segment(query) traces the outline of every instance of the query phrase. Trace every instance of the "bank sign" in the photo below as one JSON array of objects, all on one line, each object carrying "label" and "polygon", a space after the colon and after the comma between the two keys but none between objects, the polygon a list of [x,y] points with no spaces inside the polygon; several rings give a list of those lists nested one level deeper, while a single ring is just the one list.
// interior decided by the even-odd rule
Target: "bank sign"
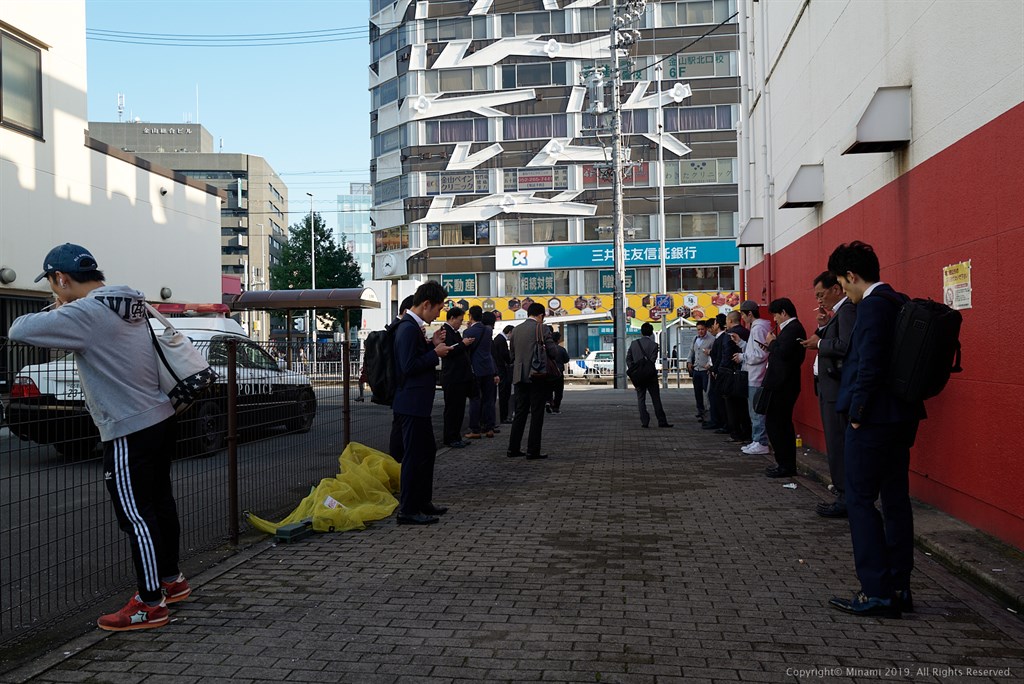
[{"label": "bank sign", "polygon": [[[505,246],[495,247],[496,270],[569,269],[614,266],[614,249],[609,243],[595,244]],[[738,249],[733,238],[724,240],[668,241],[665,247],[666,264],[672,266],[688,266],[738,263]],[[660,266],[661,252],[659,242],[630,242],[625,247],[625,267]]]}]

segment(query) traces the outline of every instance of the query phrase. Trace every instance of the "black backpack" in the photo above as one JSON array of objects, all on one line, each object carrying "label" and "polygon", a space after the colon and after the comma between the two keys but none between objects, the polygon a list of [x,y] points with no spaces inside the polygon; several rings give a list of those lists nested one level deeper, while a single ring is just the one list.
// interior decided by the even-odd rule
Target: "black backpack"
[{"label": "black backpack", "polygon": [[371,390],[371,402],[391,407],[398,384],[395,368],[394,355],[394,344],[396,332],[401,320],[381,330],[371,332],[366,339],[364,360],[367,382]]},{"label": "black backpack", "polygon": [[908,402],[916,402],[936,396],[944,389],[952,373],[961,372],[961,345],[959,339],[962,317],[960,313],[946,305],[929,299],[910,299],[903,295],[897,295],[900,299],[888,298],[901,306],[895,324],[889,372],[889,383],[893,396]]}]

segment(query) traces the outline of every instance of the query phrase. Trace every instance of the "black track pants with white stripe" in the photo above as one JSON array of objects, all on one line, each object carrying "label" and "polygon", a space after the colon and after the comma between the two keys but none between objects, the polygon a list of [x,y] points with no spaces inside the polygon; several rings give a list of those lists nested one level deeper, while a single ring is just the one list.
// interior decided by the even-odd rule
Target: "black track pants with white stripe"
[{"label": "black track pants with white stripe", "polygon": [[104,473],[106,483],[120,527],[129,536],[140,596],[144,601],[157,601],[161,598],[160,578],[177,575],[180,529],[170,476],[170,469],[174,446],[173,417],[164,422],[129,435],[104,443]]}]

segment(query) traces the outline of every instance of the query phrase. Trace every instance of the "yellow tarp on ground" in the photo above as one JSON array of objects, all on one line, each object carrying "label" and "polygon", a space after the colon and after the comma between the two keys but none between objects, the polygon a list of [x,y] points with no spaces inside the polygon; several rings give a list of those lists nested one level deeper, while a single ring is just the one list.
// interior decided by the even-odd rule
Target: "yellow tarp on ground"
[{"label": "yellow tarp on ground", "polygon": [[336,477],[323,479],[287,518],[277,523],[269,522],[249,513],[246,518],[256,529],[273,535],[279,527],[311,518],[313,530],[320,532],[345,531],[364,528],[367,521],[379,520],[390,516],[399,503],[393,494],[399,491],[401,465],[387,454],[354,442],[349,444],[339,458],[339,473]]}]

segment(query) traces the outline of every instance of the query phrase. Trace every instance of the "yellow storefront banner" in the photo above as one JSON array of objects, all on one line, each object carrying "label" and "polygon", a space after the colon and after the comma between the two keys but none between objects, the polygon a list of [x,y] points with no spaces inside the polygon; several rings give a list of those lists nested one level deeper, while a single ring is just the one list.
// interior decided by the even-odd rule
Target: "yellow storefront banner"
[{"label": "yellow storefront banner", "polygon": [[[712,318],[719,313],[728,313],[740,305],[740,297],[737,292],[707,291],[662,294],[627,294],[627,319],[656,323],[664,319],[670,321],[681,317],[693,321]],[[527,310],[532,303],[538,302],[546,306],[547,316],[565,316],[579,314],[608,313],[609,317],[613,307],[613,295],[606,294],[592,295],[577,295],[449,298],[446,302],[447,309],[457,306],[465,309],[478,304],[484,311],[494,311],[499,320],[523,319],[527,317]],[[671,304],[661,308],[657,304]]]}]

